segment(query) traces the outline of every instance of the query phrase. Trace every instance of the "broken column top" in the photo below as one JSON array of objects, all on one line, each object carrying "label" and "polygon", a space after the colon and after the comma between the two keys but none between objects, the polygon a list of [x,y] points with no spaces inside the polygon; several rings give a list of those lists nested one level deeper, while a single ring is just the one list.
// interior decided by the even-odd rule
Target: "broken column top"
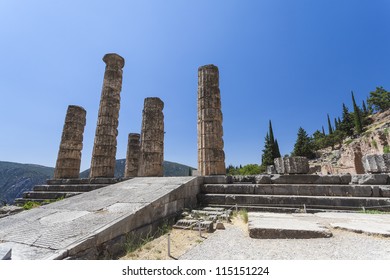
[{"label": "broken column top", "polygon": [[125,63],[125,62],[124,58],[119,55],[115,53],[109,53],[105,55],[104,54],[103,60],[107,65],[114,66],[118,66],[119,68],[123,68]]},{"label": "broken column top", "polygon": [[140,134],[138,133],[129,133],[128,137],[129,135],[129,138],[140,138]]},{"label": "broken column top", "polygon": [[198,69],[198,71],[200,71],[204,69],[209,69],[218,71],[218,67],[212,64],[207,64],[209,65],[200,66]]},{"label": "broken column top", "polygon": [[147,109],[157,109],[162,110],[164,106],[164,104],[163,102],[160,98],[156,97],[147,97],[149,98],[145,98],[144,103],[144,108]]}]

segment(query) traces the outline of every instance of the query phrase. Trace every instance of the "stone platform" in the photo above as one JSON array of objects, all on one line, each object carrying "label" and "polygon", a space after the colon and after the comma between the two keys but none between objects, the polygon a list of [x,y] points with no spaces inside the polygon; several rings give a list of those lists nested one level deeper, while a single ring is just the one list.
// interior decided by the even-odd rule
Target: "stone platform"
[{"label": "stone platform", "polygon": [[390,237],[390,214],[375,214],[353,213],[330,213],[330,212],[310,214],[262,213],[249,212],[248,215],[248,229],[250,237],[260,239],[302,239],[328,237],[332,236],[331,229],[340,229],[358,233],[386,237]]},{"label": "stone platform", "polygon": [[107,258],[111,259],[122,253],[129,233],[146,234],[155,230],[168,219],[174,217],[185,207],[196,207],[196,195],[199,191],[199,187],[201,178],[191,177],[140,177],[95,190],[0,219],[0,250],[6,248],[12,248],[12,259],[103,259]]}]

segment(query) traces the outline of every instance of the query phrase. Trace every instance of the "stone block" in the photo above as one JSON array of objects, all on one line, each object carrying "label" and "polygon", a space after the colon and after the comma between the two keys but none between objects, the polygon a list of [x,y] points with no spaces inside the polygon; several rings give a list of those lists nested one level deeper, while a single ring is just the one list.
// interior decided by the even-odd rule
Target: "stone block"
[{"label": "stone block", "polygon": [[276,174],[276,170],[274,165],[268,165],[267,168],[266,173],[269,174]]},{"label": "stone block", "polygon": [[305,157],[286,157],[284,158],[278,158],[274,159],[275,166],[277,173],[282,174],[307,174],[309,171],[309,166],[308,159]]},{"label": "stone block", "polygon": [[358,175],[353,175],[352,178],[351,182],[352,184],[367,185],[384,185],[389,184],[389,175],[385,174],[356,174]]},{"label": "stone block", "polygon": [[362,157],[362,161],[364,169],[366,173],[386,173],[390,172],[390,154],[383,154],[381,155],[375,154],[373,155],[366,155]]},{"label": "stone block", "polygon": [[203,176],[203,183],[206,184],[228,184],[233,182],[233,180],[232,176],[214,175],[216,176]]},{"label": "stone block", "polygon": [[263,175],[256,175],[255,178],[255,183],[258,184],[272,184],[271,176]]},{"label": "stone block", "polygon": [[12,252],[12,248],[4,247],[0,247],[0,260],[11,260]]}]

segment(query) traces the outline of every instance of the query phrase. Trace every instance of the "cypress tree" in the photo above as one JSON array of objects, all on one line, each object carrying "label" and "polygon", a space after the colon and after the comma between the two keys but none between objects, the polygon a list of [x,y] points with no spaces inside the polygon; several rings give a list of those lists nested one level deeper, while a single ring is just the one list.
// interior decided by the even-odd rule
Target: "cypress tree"
[{"label": "cypress tree", "polygon": [[362,120],[360,108],[356,104],[354,96],[353,91],[351,91],[352,97],[353,106],[354,110],[354,123],[355,131],[359,134],[362,132],[363,128],[362,124]]},{"label": "cypress tree", "polygon": [[269,123],[269,131],[266,136],[265,139],[265,143],[263,151],[262,160],[262,164],[263,166],[272,165],[274,164],[274,159],[281,156],[279,148],[278,143],[274,136],[273,131],[272,124],[270,120]]},{"label": "cypress tree", "polygon": [[265,142],[262,156],[262,165],[265,166],[274,164],[273,152],[271,142],[270,144],[270,140],[269,133],[267,133],[265,138]]},{"label": "cypress tree", "polygon": [[346,105],[343,102],[342,116],[342,120],[340,124],[340,130],[343,131],[346,135],[351,136],[353,135],[353,130],[354,124],[350,113]]},{"label": "cypress tree", "polygon": [[324,126],[322,126],[322,133],[325,137],[326,136],[325,129],[324,131]]},{"label": "cypress tree", "polygon": [[328,126],[329,135],[333,133],[333,130],[330,119],[329,114],[327,114]]},{"label": "cypress tree", "polygon": [[301,126],[298,131],[297,138],[292,155],[295,156],[302,156],[306,157],[310,159],[315,158],[314,146],[311,139],[306,132]]},{"label": "cypress tree", "polygon": [[275,141],[275,156],[274,154],[275,157],[273,158],[277,158],[281,157],[281,156],[278,143],[276,139]]},{"label": "cypress tree", "polygon": [[368,110],[366,106],[364,99],[362,102],[362,106],[363,114],[364,116],[368,116],[369,115]]},{"label": "cypress tree", "polygon": [[338,130],[338,123],[337,118],[334,118],[334,122],[335,126],[334,124],[335,130]]}]

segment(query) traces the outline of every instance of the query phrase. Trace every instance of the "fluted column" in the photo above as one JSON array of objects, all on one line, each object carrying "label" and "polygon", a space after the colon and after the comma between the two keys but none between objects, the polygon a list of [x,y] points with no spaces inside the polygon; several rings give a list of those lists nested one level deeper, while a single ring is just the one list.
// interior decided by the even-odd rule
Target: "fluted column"
[{"label": "fluted column", "polygon": [[118,129],[117,131],[120,105],[120,95],[122,84],[122,69],[124,66],[124,60],[121,56],[111,53],[113,54],[107,54],[102,58],[106,65],[102,91],[98,115],[98,118],[91,163],[90,178],[104,177],[109,178],[114,177],[116,157],[117,141]]},{"label": "fluted column", "polygon": [[162,111],[165,104],[158,98],[146,98],[144,102],[144,106],[142,124],[141,138],[140,159],[138,176],[145,177],[155,176],[156,177],[163,176],[164,145],[164,116]]},{"label": "fluted column", "polygon": [[81,159],[81,152],[83,145],[83,136],[84,130],[86,123],[86,110],[80,106],[70,105],[67,110],[59,150],[54,173],[54,179],[58,179],[79,178]]},{"label": "fluted column", "polygon": [[226,174],[223,136],[222,120],[221,101],[219,85],[219,72],[217,67],[213,65],[206,65],[198,68],[198,169],[201,175],[222,175]]},{"label": "fluted column", "polygon": [[125,178],[132,177],[136,177],[138,174],[139,165],[140,149],[140,134],[136,133],[130,133],[128,136],[128,144],[126,160],[125,171]]}]

